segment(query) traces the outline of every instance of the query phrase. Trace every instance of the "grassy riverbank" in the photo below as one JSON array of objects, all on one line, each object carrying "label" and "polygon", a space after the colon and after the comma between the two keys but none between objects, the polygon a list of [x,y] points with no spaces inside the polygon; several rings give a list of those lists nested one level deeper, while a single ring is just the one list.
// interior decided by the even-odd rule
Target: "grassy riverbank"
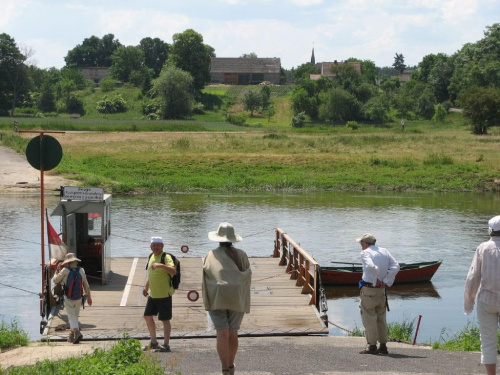
[{"label": "grassy riverbank", "polygon": [[[126,122],[105,125],[115,131],[54,134],[63,146],[64,157],[55,172],[80,181],[83,186],[102,186],[114,194],[208,191],[349,191],[453,191],[500,192],[500,129],[492,128],[489,135],[477,136],[472,134],[459,113],[450,114],[445,124],[437,125],[430,122],[407,122],[404,130],[397,124],[383,127],[363,124],[356,130],[341,126],[313,126],[302,129],[276,129],[271,126],[252,130],[219,123],[208,132],[176,132],[176,122],[162,124],[173,131],[150,132],[148,128],[125,132],[130,125]],[[1,130],[3,144],[23,152],[26,144],[34,135],[26,132],[20,136],[10,130]],[[198,126],[196,122],[188,123],[187,129]],[[51,128],[50,120],[42,128]]]}]

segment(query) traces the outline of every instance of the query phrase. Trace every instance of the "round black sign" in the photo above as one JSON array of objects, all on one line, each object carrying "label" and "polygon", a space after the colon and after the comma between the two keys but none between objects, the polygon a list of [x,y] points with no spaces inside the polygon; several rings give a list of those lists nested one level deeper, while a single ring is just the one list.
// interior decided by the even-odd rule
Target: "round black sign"
[{"label": "round black sign", "polygon": [[62,148],[58,140],[53,137],[46,135],[34,137],[28,144],[26,148],[26,154],[29,164],[33,167],[38,170],[42,169],[46,171],[53,169],[59,164],[62,158]]}]

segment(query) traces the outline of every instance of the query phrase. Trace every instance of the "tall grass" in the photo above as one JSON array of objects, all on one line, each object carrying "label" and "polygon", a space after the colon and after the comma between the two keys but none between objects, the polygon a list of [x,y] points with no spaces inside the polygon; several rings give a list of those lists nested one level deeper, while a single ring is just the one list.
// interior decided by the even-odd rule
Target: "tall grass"
[{"label": "tall grass", "polygon": [[[481,345],[479,328],[476,322],[471,322],[469,321],[462,331],[455,334],[448,338],[446,338],[447,334],[445,329],[442,330],[440,336],[439,340],[433,343],[433,349],[438,349],[460,351],[481,351]],[[497,342],[500,342],[500,333],[497,333],[498,338]],[[500,345],[498,345],[498,350],[500,350]]]},{"label": "tall grass", "polygon": [[11,323],[7,323],[3,321],[0,324],[0,348],[3,349],[9,348],[17,346],[26,346],[28,343],[28,334],[23,330],[19,326],[18,322],[14,319]]},{"label": "tall grass", "polygon": [[47,360],[39,362],[32,366],[26,366],[16,367],[8,371],[0,369],[0,375],[42,375],[65,374],[93,375],[102,374],[123,374],[127,375],[143,374],[160,375],[169,374],[173,375],[174,372],[167,371],[161,365],[157,359],[143,352],[139,341],[135,339],[123,338],[108,351],[98,348],[91,354],[87,354],[74,358],[69,358],[57,361],[53,361]]},{"label": "tall grass", "polygon": [[[388,336],[389,341],[395,341],[410,342],[412,338],[412,334],[414,329],[415,320],[410,321],[405,318],[402,323],[396,322],[387,322]],[[356,325],[354,329],[348,333],[348,336],[357,337],[365,337],[365,331]]]}]

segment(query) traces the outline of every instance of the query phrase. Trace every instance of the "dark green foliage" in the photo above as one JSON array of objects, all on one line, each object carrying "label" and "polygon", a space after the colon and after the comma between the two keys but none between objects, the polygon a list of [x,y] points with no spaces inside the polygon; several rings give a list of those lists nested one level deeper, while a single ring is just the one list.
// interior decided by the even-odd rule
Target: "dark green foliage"
[{"label": "dark green foliage", "polygon": [[169,49],[170,48],[169,44],[165,42],[158,38],[153,38],[147,37],[140,40],[139,48],[143,51],[144,55],[144,64],[147,68],[152,69],[153,74],[153,78],[157,78],[159,75],[163,66],[167,60]]},{"label": "dark green foliage", "polygon": [[245,125],[246,121],[246,116],[243,114],[227,114],[226,117],[226,121],[234,125],[241,126]]},{"label": "dark green foliage", "polygon": [[118,82],[116,79],[109,77],[102,79],[99,84],[102,92],[108,92],[114,90],[117,86]]},{"label": "dark green foliage", "polygon": [[69,113],[76,113],[81,115],[85,115],[85,111],[83,101],[78,97],[74,95],[70,95],[66,103],[66,112]]},{"label": "dark green foliage", "polygon": [[260,89],[261,101],[262,109],[265,110],[266,110],[271,103],[270,99],[271,95],[271,90],[269,86],[262,86],[261,91]]},{"label": "dark green foliage", "polygon": [[38,103],[38,109],[43,112],[52,112],[56,111],[55,96],[52,90],[52,87],[49,82],[46,81],[42,86],[40,95]]},{"label": "dark green foliage", "polygon": [[488,127],[499,124],[500,120],[500,88],[476,87],[471,87],[470,89],[459,97],[459,102],[464,111],[463,115],[472,121],[473,131],[474,134],[487,134]]},{"label": "dark green foliage", "polygon": [[217,109],[222,107],[223,103],[223,102],[222,98],[218,95],[206,93],[201,93],[199,97],[200,102],[201,102],[206,110],[212,110]]},{"label": "dark green foliage", "polygon": [[292,73],[296,83],[303,79],[309,79],[310,74],[316,74],[317,70],[314,64],[313,64],[309,62],[299,66],[295,69],[292,68]]},{"label": "dark green foliage", "polygon": [[339,122],[343,123],[347,121],[360,119],[361,105],[355,96],[346,90],[339,88],[334,88],[324,95],[321,99],[321,104],[319,110],[319,118],[324,121]]},{"label": "dark green foliage", "polygon": [[115,40],[113,34],[108,34],[100,38],[94,36],[84,39],[83,43],[70,50],[65,58],[66,66],[74,68],[83,67],[110,67],[112,63],[112,59],[111,57],[117,48],[121,46],[121,44],[117,39]]},{"label": "dark green foliage", "polygon": [[188,72],[167,64],[162,70],[159,77],[153,83],[152,93],[158,98],[161,104],[162,119],[177,119],[184,118],[191,115],[194,103],[194,98],[192,88],[193,82],[193,78]]},{"label": "dark green foliage", "polygon": [[396,71],[401,75],[406,68],[406,66],[404,63],[404,58],[403,54],[400,54],[396,53],[394,58],[394,62],[392,65]]},{"label": "dark green foliage", "polygon": [[262,96],[258,93],[254,91],[250,90],[244,96],[242,100],[245,110],[249,111],[250,113],[250,117],[253,117],[253,113],[262,107]]},{"label": "dark green foliage", "polygon": [[210,69],[211,58],[215,57],[214,49],[210,46],[203,43],[203,36],[192,29],[188,29],[181,33],[174,34],[172,47],[168,57],[168,61],[178,68],[190,73],[193,79],[193,86],[195,90],[200,90],[211,80]]},{"label": "dark green foliage", "polygon": [[141,72],[143,67],[144,56],[144,52],[138,47],[130,46],[119,46],[114,52],[111,58],[112,60],[112,64],[109,69],[112,77],[116,79],[124,82],[128,82],[130,78],[131,72]]}]

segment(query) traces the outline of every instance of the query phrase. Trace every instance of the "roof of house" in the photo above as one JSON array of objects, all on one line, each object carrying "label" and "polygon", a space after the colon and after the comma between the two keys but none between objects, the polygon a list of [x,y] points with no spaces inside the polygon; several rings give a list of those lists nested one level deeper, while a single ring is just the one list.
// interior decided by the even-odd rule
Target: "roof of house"
[{"label": "roof of house", "polygon": [[281,63],[279,58],[213,58],[211,62],[211,67],[210,69],[211,73],[280,73]]},{"label": "roof of house", "polygon": [[330,76],[334,76],[335,74],[331,72],[332,67],[336,65],[340,66],[341,65],[348,64],[353,66],[358,72],[359,73],[361,73],[361,63],[359,62],[340,62],[334,61],[336,62],[327,62],[317,63],[316,66],[319,66],[321,74],[324,75]]}]

